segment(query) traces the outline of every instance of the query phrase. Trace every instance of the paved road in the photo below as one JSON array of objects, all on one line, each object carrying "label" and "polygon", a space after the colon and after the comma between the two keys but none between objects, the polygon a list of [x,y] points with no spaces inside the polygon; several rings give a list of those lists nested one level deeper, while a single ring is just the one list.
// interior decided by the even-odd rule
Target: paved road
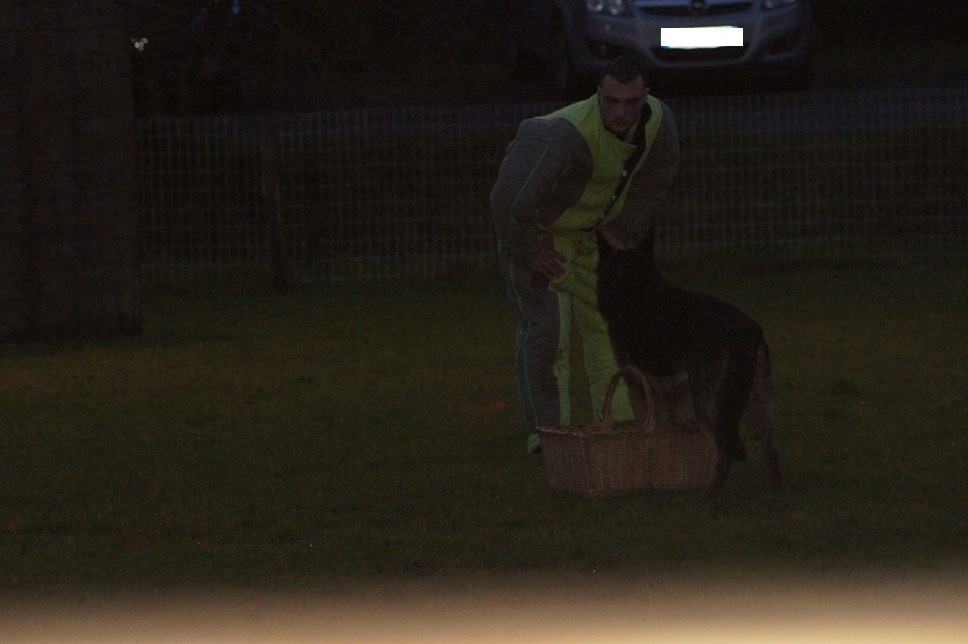
[{"label": "paved road", "polygon": [[[756,133],[787,133],[879,130],[940,120],[968,120],[968,87],[939,89],[818,89],[800,93],[701,97],[681,96],[668,99],[680,129],[723,128]],[[547,113],[564,103],[547,102],[469,107],[405,107],[318,114],[285,114],[262,116],[190,119],[194,134],[218,134],[232,138],[257,135],[265,129],[289,138],[314,137],[320,134],[342,141],[379,141],[390,136],[408,133],[426,137],[436,133],[450,140],[476,132],[492,131],[499,128],[511,134],[523,118]],[[150,127],[151,119],[143,119],[140,127]]]},{"label": "paved road", "polygon": [[680,97],[669,100],[680,126],[698,127],[716,125],[757,133],[887,129],[939,119],[968,119],[968,87],[960,89],[823,89],[794,94],[712,97]]}]

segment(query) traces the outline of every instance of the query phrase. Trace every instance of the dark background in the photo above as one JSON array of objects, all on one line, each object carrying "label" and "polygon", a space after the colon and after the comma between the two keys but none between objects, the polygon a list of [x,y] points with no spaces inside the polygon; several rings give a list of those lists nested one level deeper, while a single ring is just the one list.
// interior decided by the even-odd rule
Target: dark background
[{"label": "dark background", "polygon": [[[132,47],[137,115],[329,110],[364,106],[484,104],[554,99],[539,82],[512,81],[505,64],[507,3],[493,0],[408,0],[358,0],[351,2],[328,0],[137,0],[127,3],[126,28],[132,38],[149,38],[142,52]],[[950,84],[956,71],[945,61],[937,61],[939,45],[947,52],[968,46],[968,1],[942,0],[931,2],[885,2],[881,0],[813,0],[814,17],[820,37],[819,84],[840,82],[844,67],[853,69],[854,78],[890,79],[889,65],[901,66],[910,81],[936,82],[939,77]]]}]

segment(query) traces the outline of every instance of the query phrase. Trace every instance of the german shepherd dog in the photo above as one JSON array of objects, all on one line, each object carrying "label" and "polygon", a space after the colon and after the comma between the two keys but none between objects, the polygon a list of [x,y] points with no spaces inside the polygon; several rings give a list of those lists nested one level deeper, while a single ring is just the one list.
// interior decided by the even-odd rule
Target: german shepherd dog
[{"label": "german shepherd dog", "polygon": [[[606,322],[618,366],[635,366],[646,375],[655,386],[659,401],[667,406],[675,402],[674,381],[685,377],[696,422],[701,430],[712,434],[718,452],[715,473],[707,494],[714,495],[722,489],[733,461],[746,459],[747,451],[739,432],[739,422],[745,413],[761,443],[772,484],[778,487],[782,482],[778,454],[772,439],[774,427],[774,410],[769,353],[761,326],[733,305],[709,295],[683,290],[667,282],[656,267],[654,230],[650,229],[640,245],[633,249],[617,250],[599,236],[598,306]],[[633,406],[640,405],[644,395],[639,384],[629,381],[628,385]]]}]

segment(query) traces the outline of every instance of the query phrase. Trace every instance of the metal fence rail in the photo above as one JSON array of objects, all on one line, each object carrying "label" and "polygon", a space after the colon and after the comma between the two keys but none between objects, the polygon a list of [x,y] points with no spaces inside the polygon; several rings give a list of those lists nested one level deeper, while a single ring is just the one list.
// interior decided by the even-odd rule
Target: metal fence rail
[{"label": "metal fence rail", "polygon": [[[495,266],[487,198],[505,148],[521,119],[552,110],[556,105],[383,109],[260,117],[145,119],[136,123],[144,267],[147,282],[169,282],[222,269],[258,265],[296,281],[387,280]],[[889,255],[968,259],[968,89],[924,91],[849,91],[788,95],[679,99],[669,102],[678,121],[682,152],[678,179],[657,213],[663,252],[670,255],[730,254],[773,259],[859,259]]]}]

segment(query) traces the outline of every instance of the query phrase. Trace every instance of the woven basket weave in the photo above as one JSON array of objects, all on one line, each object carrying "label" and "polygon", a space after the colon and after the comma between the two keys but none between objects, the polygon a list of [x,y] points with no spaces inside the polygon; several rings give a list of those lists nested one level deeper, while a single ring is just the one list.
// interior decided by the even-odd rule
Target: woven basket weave
[{"label": "woven basket weave", "polygon": [[[538,427],[547,483],[551,489],[569,492],[590,498],[604,498],[647,488],[673,490],[704,488],[710,484],[715,470],[716,449],[712,441],[700,431],[689,431],[666,424],[658,424],[651,382],[635,367],[624,367],[614,374],[609,384],[603,405],[603,420],[599,423],[569,426]],[[616,421],[612,419],[611,404],[618,382],[624,374],[639,380],[645,392],[648,418],[631,421]]]}]

